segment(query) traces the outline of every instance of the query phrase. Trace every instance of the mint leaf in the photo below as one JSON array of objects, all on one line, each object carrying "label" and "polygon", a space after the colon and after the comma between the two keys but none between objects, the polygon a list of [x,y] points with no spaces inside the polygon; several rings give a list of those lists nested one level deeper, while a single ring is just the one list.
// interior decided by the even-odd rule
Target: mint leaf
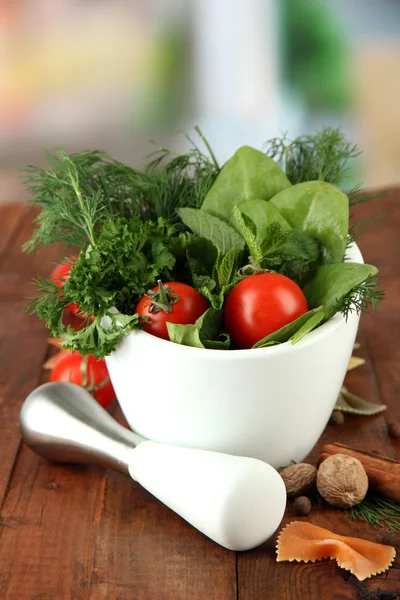
[{"label": "mint leaf", "polygon": [[243,249],[244,245],[242,236],[223,220],[200,209],[186,208],[180,208],[178,213],[184,224],[192,230],[196,234],[210,241],[225,254],[233,248]]},{"label": "mint leaf", "polygon": [[251,219],[246,215],[242,215],[242,214],[238,206],[233,207],[232,215],[238,225],[246,243],[252,257],[256,263],[259,263],[262,258],[263,254],[260,246],[256,238],[257,234],[257,230],[255,225]]},{"label": "mint leaf", "polygon": [[290,239],[291,235],[290,230],[283,230],[281,224],[277,221],[269,224],[261,231],[260,236],[260,243],[262,256],[264,256],[278,250],[280,248]]},{"label": "mint leaf", "polygon": [[222,257],[222,258],[217,264],[217,274],[219,285],[223,288],[230,285],[233,281],[237,271],[238,265],[238,260],[239,252],[234,248]]}]

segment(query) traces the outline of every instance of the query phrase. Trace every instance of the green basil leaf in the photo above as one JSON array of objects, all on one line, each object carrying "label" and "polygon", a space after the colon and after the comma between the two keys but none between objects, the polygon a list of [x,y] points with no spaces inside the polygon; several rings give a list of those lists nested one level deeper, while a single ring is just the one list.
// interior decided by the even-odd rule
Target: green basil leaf
[{"label": "green basil leaf", "polygon": [[349,209],[348,197],[336,187],[321,181],[310,181],[295,185],[279,193],[270,200],[271,204],[276,207],[293,228],[300,229],[307,232],[320,241],[324,249],[324,263],[337,263],[342,261],[346,248],[348,231]]},{"label": "green basil leaf", "polygon": [[291,227],[284,217],[280,213],[278,209],[270,202],[259,199],[251,200],[245,202],[240,205],[240,211],[249,218],[256,224],[257,232],[257,240],[261,243],[265,231],[268,226],[273,223],[279,223],[282,231],[290,231]]},{"label": "green basil leaf", "polygon": [[373,276],[378,272],[377,268],[371,265],[355,263],[340,263],[319,266],[312,280],[305,286],[304,290],[309,306],[312,307],[323,305],[325,310],[325,320],[330,319],[337,312],[344,297],[356,286],[364,282],[369,276]]},{"label": "green basil leaf", "polygon": [[271,345],[271,342],[275,343],[283,343],[288,341],[310,318],[319,313],[323,312],[323,307],[319,306],[318,308],[315,308],[302,315],[294,321],[274,332],[265,337],[254,344],[253,348],[262,348]]},{"label": "green basil leaf", "polygon": [[324,317],[324,312],[325,311],[321,310],[310,317],[297,331],[294,335],[290,338],[293,345],[299,342],[303,337],[314,329],[323,321]]},{"label": "green basil leaf", "polygon": [[207,194],[202,205],[202,209],[208,212],[221,217],[228,221],[231,217],[233,206],[238,205],[248,200],[259,199],[268,200],[282,190],[291,185],[286,175],[276,162],[260,151],[248,146],[242,146],[235,153],[224,165]]},{"label": "green basil leaf", "polygon": [[244,248],[244,241],[241,235],[234,229],[224,221],[217,217],[201,209],[185,208],[180,208],[178,213],[183,222],[196,234],[210,241],[225,254],[235,247],[240,250]]}]

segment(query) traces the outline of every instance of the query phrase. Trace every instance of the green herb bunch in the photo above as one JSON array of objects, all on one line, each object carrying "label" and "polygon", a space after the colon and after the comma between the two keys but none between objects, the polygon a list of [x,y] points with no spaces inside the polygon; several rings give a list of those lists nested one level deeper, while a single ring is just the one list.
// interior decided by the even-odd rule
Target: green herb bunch
[{"label": "green herb bunch", "polygon": [[[62,338],[64,347],[100,357],[111,353],[120,339],[135,327],[143,326],[135,312],[137,301],[159,281],[181,281],[193,285],[208,299],[210,307],[195,325],[167,325],[171,341],[204,348],[227,349],[231,343],[223,327],[223,306],[227,294],[242,277],[264,270],[272,270],[288,276],[301,286],[307,298],[310,311],[292,323],[257,343],[257,348],[300,338],[341,310],[346,317],[354,310],[359,312],[377,304],[383,295],[377,288],[376,267],[344,261],[349,241],[349,199],[339,188],[349,161],[357,155],[357,149],[337,130],[327,128],[315,135],[302,137],[290,142],[285,137],[269,141],[266,153],[243,146],[220,168],[210,147],[200,130],[196,128],[205,151],[191,140],[191,149],[186,154],[176,155],[160,147],[143,173],[114,160],[99,150],[70,155],[62,150],[48,157],[51,168],[26,167],[23,180],[33,195],[33,204],[41,208],[32,237],[24,247],[28,252],[47,244],[62,243],[73,266],[62,290],[52,281],[38,278],[35,283],[38,293],[27,308],[45,320],[53,335]],[[63,313],[68,304],[78,304],[86,324],[79,332],[63,325]]]}]

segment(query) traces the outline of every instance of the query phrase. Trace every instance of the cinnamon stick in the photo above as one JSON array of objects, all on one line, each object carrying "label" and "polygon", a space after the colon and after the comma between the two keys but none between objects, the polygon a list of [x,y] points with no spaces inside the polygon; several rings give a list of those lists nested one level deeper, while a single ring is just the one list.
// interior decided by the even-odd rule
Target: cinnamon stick
[{"label": "cinnamon stick", "polygon": [[379,494],[400,503],[400,462],[385,456],[374,454],[363,450],[357,449],[338,443],[324,445],[319,458],[319,463],[331,456],[337,454],[344,454],[358,459],[363,464],[369,479],[370,488]]}]

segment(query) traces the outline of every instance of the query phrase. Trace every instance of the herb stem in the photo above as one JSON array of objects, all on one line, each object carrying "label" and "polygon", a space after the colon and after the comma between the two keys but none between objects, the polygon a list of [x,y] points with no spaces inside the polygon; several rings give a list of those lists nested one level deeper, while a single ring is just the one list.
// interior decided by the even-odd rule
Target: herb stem
[{"label": "herb stem", "polygon": [[206,147],[211,157],[215,167],[219,172],[220,168],[220,167],[216,157],[207,139],[206,138],[198,125],[197,124],[194,128],[197,133],[202,140]]}]

